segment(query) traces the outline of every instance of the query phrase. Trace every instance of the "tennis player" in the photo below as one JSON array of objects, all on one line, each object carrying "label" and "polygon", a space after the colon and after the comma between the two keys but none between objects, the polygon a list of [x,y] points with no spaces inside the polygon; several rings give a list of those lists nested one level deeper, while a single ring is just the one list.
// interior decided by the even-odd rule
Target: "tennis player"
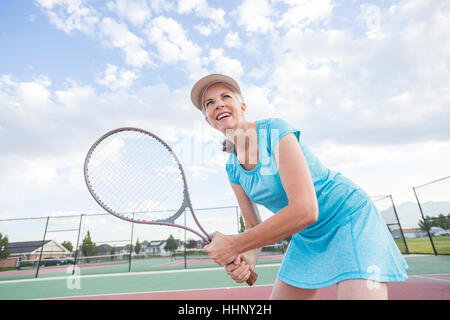
[{"label": "tennis player", "polygon": [[[304,143],[300,131],[283,119],[273,118],[250,122],[245,119],[246,106],[243,101],[239,85],[233,78],[218,74],[211,74],[197,81],[191,92],[192,102],[202,113],[210,126],[223,133],[229,142],[225,147],[230,154],[226,167],[228,177],[244,218],[246,231],[238,235],[225,235],[215,231],[212,243],[205,247],[206,252],[219,264],[223,266],[234,281],[241,283],[247,280],[258,259],[260,248],[290,236],[292,237],[278,273],[270,299],[313,299],[318,289],[337,284],[337,299],[388,299],[387,282],[407,280],[407,265],[396,245],[382,217],[366,192],[353,182],[339,173],[326,168]],[[261,204],[275,214],[262,222],[255,204]]]}]

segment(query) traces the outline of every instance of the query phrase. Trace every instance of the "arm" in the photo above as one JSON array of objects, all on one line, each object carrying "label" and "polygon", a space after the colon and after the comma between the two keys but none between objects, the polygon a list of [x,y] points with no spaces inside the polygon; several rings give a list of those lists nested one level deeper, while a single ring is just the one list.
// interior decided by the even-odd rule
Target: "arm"
[{"label": "arm", "polygon": [[[250,270],[254,270],[261,250],[260,248],[256,248],[243,253],[231,263],[224,266],[227,273],[232,279],[238,283],[244,283],[250,276]],[[261,218],[256,204],[251,201],[240,185],[232,184],[231,185],[241,210],[245,225],[245,229],[247,230],[261,223]]]},{"label": "arm", "polygon": [[[244,219],[245,229],[248,230],[256,226],[261,223],[261,218],[256,204],[251,201],[241,186],[234,184],[230,184],[235,194]],[[257,247],[258,248],[252,248],[253,250],[246,252],[246,259],[253,267],[256,263],[261,249]]]},{"label": "arm", "polygon": [[239,235],[234,238],[234,244],[238,251],[245,251],[273,243],[304,229],[308,226],[316,221],[318,216],[318,205],[314,187],[308,166],[297,140],[293,134],[289,134],[282,138],[276,147],[276,152],[275,154],[281,181],[288,198],[289,204],[276,214],[257,226]]},{"label": "arm", "polygon": [[293,134],[288,134],[282,138],[276,147],[276,159],[282,184],[289,201],[288,205],[271,217],[263,222],[258,224],[238,235],[232,236],[228,236],[218,235],[216,245],[213,245],[215,238],[208,249],[210,256],[220,264],[224,265],[234,260],[236,256],[244,252],[270,244],[285,238],[305,228],[316,221],[318,216],[318,206],[313,183],[306,160],[296,138]]}]

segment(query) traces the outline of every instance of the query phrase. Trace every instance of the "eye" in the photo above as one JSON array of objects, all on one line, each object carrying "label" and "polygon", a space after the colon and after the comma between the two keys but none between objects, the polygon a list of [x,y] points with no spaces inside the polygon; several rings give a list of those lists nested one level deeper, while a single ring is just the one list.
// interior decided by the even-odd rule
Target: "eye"
[{"label": "eye", "polygon": [[223,96],[225,97],[223,98],[231,98],[231,96],[227,94]]},{"label": "eye", "polygon": [[211,100],[209,100],[205,103],[205,107],[207,107],[211,105],[212,103],[213,105],[213,101]]}]

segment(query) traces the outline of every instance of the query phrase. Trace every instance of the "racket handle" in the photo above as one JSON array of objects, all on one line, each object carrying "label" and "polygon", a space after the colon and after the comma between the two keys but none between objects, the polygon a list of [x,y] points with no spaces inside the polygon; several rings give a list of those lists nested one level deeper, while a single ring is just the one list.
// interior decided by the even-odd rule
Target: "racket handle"
[{"label": "racket handle", "polygon": [[252,286],[256,281],[258,277],[258,274],[251,270],[250,271],[251,273],[249,278],[247,279],[246,283],[250,286]]}]

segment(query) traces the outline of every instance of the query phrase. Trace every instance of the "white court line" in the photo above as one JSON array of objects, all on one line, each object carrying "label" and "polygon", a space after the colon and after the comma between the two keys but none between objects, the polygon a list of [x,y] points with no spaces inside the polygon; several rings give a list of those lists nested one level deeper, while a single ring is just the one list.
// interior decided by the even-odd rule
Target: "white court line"
[{"label": "white court line", "polygon": [[[243,285],[244,286],[226,287],[209,288],[197,289],[190,289],[168,290],[149,291],[137,292],[116,293],[106,294],[97,294],[77,296],[54,297],[50,298],[32,299],[33,300],[47,300],[68,299],[75,299],[93,297],[113,296],[118,295],[128,295],[143,294],[164,293],[168,293],[168,294],[176,292],[197,291],[202,291],[223,290],[236,289],[249,288]],[[268,287],[273,287],[273,283],[268,285],[255,285],[251,288],[259,287],[257,288]]]},{"label": "white court line", "polygon": [[[224,267],[216,267],[212,268],[197,268],[193,269],[171,270],[154,271],[142,272],[134,272],[120,273],[102,274],[78,275],[77,278],[82,279],[92,278],[107,277],[135,276],[161,274],[179,273],[202,272],[224,270]],[[74,276],[68,274],[67,276],[54,277],[38,278],[29,279],[11,280],[0,281],[0,285],[4,284],[13,283],[32,282],[43,281],[47,281],[66,280]],[[256,266],[256,270],[261,268],[272,267],[278,267],[282,264],[279,263],[275,264],[264,264]]]},{"label": "white court line", "polygon": [[413,275],[409,277],[414,277],[419,278],[433,280],[435,281],[450,282],[450,279],[446,279],[438,278],[431,277],[431,276],[436,275],[449,275],[445,273],[443,274],[437,274],[422,276],[424,275]]}]

